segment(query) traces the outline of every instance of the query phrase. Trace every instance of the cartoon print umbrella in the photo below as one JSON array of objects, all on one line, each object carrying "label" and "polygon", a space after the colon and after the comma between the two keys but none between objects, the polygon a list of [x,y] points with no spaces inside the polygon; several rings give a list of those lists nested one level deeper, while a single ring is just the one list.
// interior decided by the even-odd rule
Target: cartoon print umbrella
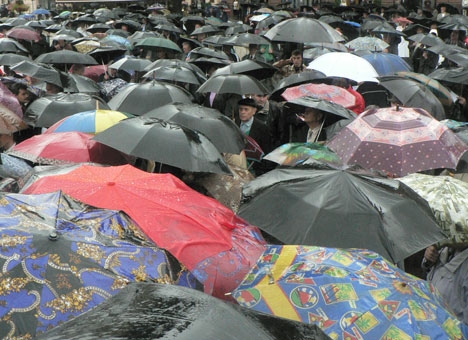
[{"label": "cartoon print umbrella", "polygon": [[135,222],[122,212],[93,208],[58,191],[41,195],[2,194],[0,236],[2,243],[0,250],[0,261],[1,267],[0,286],[2,287],[0,317],[0,338],[34,338],[38,335],[58,325],[91,309],[117,293],[130,282],[139,281],[149,281],[170,284],[176,283],[178,273],[173,271],[166,253],[147,240]]},{"label": "cartoon print umbrella", "polygon": [[316,143],[288,143],[280,146],[265,156],[264,159],[283,165],[291,166],[311,164],[324,164],[339,167],[342,163],[341,158],[332,151],[326,146]]},{"label": "cartoon print umbrella", "polygon": [[431,169],[444,168],[455,169],[462,155],[468,150],[468,146],[447,127],[439,122],[423,109],[390,107],[386,108],[368,110],[360,115],[351,123],[345,127],[328,142],[328,147],[337,153],[346,165],[359,164],[368,169],[375,169],[384,171],[399,178],[408,174]]},{"label": "cartoon print umbrella", "polygon": [[374,252],[359,249],[348,250],[310,246],[280,246],[270,245],[233,295],[241,306],[274,315],[308,323],[316,323],[328,335],[334,339],[455,339],[463,339],[468,328],[446,309],[446,304],[436,290],[427,282],[406,273],[391,264]]},{"label": "cartoon print umbrella", "polygon": [[157,245],[169,251],[197,277],[205,286],[205,292],[224,298],[224,294],[235,288],[258,258],[264,248],[265,242],[257,228],[247,223],[219,202],[195,191],[171,174],[156,174],[143,171],[130,166],[108,167],[107,168],[85,165],[65,175],[45,177],[37,181],[27,189],[25,193],[51,192],[58,186],[65,192],[83,201],[96,206],[122,210],[129,214]]}]

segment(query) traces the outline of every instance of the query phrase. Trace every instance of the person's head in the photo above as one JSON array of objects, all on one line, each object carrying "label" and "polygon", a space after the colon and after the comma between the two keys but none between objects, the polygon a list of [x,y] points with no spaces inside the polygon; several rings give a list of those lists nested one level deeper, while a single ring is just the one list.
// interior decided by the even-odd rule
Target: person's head
[{"label": "person's head", "polygon": [[82,64],[73,64],[72,68],[70,70],[71,73],[79,75],[84,75],[85,70],[85,66]]},{"label": "person's head", "polygon": [[47,81],[46,86],[46,94],[55,94],[59,93],[63,91],[63,88],[55,84],[49,83]]},{"label": "person's head", "polygon": [[2,152],[9,149],[15,142],[13,135],[14,134],[0,134],[0,151],[2,151]]},{"label": "person's head", "polygon": [[128,31],[129,29],[128,30],[128,25],[123,24],[121,27],[122,30],[124,31]]},{"label": "person's head", "polygon": [[254,94],[253,97],[256,102],[258,106],[262,106],[263,107],[268,100],[268,94]]},{"label": "person's head", "polygon": [[16,83],[12,85],[10,89],[13,94],[15,95],[18,100],[20,104],[26,104],[29,100],[29,93],[27,85],[22,83]]},{"label": "person's head", "polygon": [[443,4],[440,8],[440,12],[443,13],[445,13],[447,9],[448,8],[444,5]]},{"label": "person's head", "polygon": [[459,31],[457,30],[452,30],[450,36],[450,40],[453,41],[458,41],[459,39]]},{"label": "person's head", "polygon": [[304,122],[310,126],[319,126],[322,122],[325,117],[325,115],[323,111],[312,108],[306,108],[303,113],[302,115]]},{"label": "person's head", "polygon": [[193,49],[192,44],[189,42],[183,42],[182,44],[182,48],[184,53],[187,54]]},{"label": "person's head", "polygon": [[239,117],[242,122],[246,122],[248,121],[256,114],[257,110],[257,105],[254,99],[250,98],[243,98],[238,102],[239,112]]},{"label": "person's head", "polygon": [[294,67],[301,67],[303,63],[303,61],[302,52],[299,50],[294,50],[291,54],[291,59],[290,57],[292,64],[293,62]]},{"label": "person's head", "polygon": [[256,44],[249,44],[249,54],[252,55],[256,54],[256,53],[258,49],[258,45]]}]

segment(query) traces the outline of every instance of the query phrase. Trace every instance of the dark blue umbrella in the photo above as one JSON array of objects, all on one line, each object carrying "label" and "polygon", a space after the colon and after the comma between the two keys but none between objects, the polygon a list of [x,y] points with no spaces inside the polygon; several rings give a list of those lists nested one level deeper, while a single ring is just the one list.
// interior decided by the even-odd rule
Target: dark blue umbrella
[{"label": "dark blue umbrella", "polygon": [[0,338],[14,337],[23,338],[32,338],[95,307],[117,293],[130,282],[143,281],[166,283],[175,283],[174,274],[170,265],[167,254],[145,238],[140,230],[130,218],[121,212],[95,208],[75,200],[60,191],[48,194],[36,195],[4,194],[0,197],[2,202],[0,209],[0,237],[2,244],[0,251],[0,330]]},{"label": "dark blue umbrella", "polygon": [[50,15],[50,13],[47,9],[39,8],[35,10],[30,14],[37,15]]},{"label": "dark blue umbrella", "polygon": [[412,67],[402,58],[397,55],[390,53],[368,53],[370,54],[361,55],[361,57],[367,60],[374,68],[380,76],[393,75],[398,72],[405,71],[412,71]]}]

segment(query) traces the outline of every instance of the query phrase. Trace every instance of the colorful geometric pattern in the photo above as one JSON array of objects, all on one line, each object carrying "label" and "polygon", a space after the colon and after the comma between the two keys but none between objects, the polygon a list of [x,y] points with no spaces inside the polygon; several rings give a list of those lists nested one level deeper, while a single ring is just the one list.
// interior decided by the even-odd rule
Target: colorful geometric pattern
[{"label": "colorful geometric pattern", "polygon": [[464,339],[467,327],[446,310],[442,299],[429,283],[412,276],[400,270],[375,253],[370,251],[357,249],[345,250],[312,246],[288,246],[269,245],[257,263],[241,284],[232,294],[240,305],[273,315],[308,323],[315,323],[333,339],[399,339]]}]

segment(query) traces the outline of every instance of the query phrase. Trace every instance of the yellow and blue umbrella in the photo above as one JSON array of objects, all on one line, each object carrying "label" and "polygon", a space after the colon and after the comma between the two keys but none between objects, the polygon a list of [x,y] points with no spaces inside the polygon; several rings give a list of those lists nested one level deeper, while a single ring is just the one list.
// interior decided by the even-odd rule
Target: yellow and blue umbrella
[{"label": "yellow and blue umbrella", "polygon": [[77,113],[67,117],[59,121],[50,127],[45,133],[77,131],[85,133],[96,134],[103,131],[124,119],[135,117],[131,114],[125,113],[118,111],[96,109],[98,110],[94,110]]},{"label": "yellow and blue umbrella", "polygon": [[[122,212],[91,207],[58,191],[48,194],[36,195],[2,194],[0,198],[0,339],[15,338],[30,339],[93,308],[116,294],[131,282],[154,282],[168,284],[180,283],[178,279],[179,274],[183,276],[184,285],[188,284],[187,277],[183,272],[174,271],[164,250],[158,248],[146,238],[135,222]],[[192,275],[190,283],[195,283]]]},{"label": "yellow and blue umbrella", "polygon": [[233,292],[233,296],[241,306],[282,317],[307,323],[316,323],[331,339],[397,339],[401,340],[420,339],[466,339],[467,327],[448,311],[440,295],[429,283],[404,272],[392,265],[376,253],[367,250],[357,249],[346,250],[313,246],[288,245],[284,246],[270,245],[238,288]]}]

